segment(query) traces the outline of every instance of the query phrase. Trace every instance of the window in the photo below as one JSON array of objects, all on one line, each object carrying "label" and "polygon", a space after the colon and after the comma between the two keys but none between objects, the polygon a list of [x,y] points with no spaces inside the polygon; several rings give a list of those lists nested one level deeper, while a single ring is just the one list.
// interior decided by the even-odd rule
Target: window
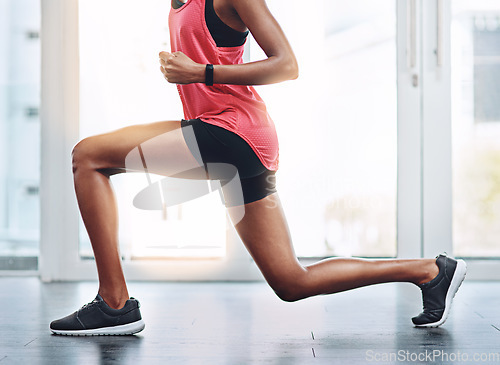
[{"label": "window", "polygon": [[500,96],[500,4],[495,1],[453,1],[452,46],[452,124],[453,150],[453,222],[454,250],[456,255],[472,257],[485,257],[500,256],[500,158]]},{"label": "window", "polygon": [[[302,1],[276,0],[268,3],[292,44],[299,62],[300,76],[298,80],[277,85],[259,87],[258,91],[263,97],[277,128],[280,145],[280,169],[277,174],[278,189],[288,222],[297,255],[304,257],[345,256],[392,257],[396,255],[397,129],[396,3],[392,1],[343,1],[325,0],[307,4]],[[254,41],[250,52],[252,60],[265,57]]]},{"label": "window", "polygon": [[7,0],[0,2],[0,270],[37,270],[39,249],[39,215],[40,123],[39,119],[40,89],[40,43],[39,39],[40,17],[40,1],[30,0]]},{"label": "window", "polygon": [[473,27],[473,43],[474,65],[474,118],[476,123],[481,122],[500,122],[500,108],[498,105],[498,97],[500,94],[500,15],[493,14],[489,16],[478,15],[473,17],[472,21]]}]

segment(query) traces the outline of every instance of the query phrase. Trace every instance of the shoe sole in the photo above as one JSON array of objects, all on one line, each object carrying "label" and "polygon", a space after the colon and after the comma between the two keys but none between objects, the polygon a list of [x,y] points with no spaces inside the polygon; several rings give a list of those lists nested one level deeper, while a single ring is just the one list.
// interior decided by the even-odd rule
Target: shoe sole
[{"label": "shoe sole", "polygon": [[123,335],[132,335],[141,331],[145,328],[145,324],[143,320],[141,320],[128,324],[110,327],[106,327],[94,329],[82,330],[55,330],[51,329],[52,332],[57,335],[72,336],[100,336]]},{"label": "shoe sole", "polygon": [[415,327],[428,327],[432,328],[437,327],[443,324],[446,320],[449,314],[450,308],[454,297],[466,276],[467,266],[464,260],[457,260],[457,265],[445,299],[445,309],[443,315],[439,321],[432,323],[425,324],[415,325]]}]

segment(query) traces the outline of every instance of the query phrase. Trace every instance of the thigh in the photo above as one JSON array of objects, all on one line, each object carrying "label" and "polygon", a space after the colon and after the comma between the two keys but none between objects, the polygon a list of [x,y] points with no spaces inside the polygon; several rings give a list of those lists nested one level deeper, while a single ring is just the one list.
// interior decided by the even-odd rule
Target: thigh
[{"label": "thigh", "polygon": [[244,178],[237,174],[231,179],[221,179],[222,190],[226,207],[232,207],[250,203],[260,200],[272,194],[277,192],[276,185],[276,172],[269,170],[262,166],[265,170],[261,174],[251,177]]},{"label": "thigh", "polygon": [[[200,158],[188,147],[183,134],[180,121],[165,121],[125,127],[114,131],[87,138],[75,146],[75,151],[84,149],[84,157],[92,164],[94,169],[101,170],[107,170],[111,172],[144,171],[168,176],[179,175],[186,171],[200,171]],[[199,177],[204,178],[204,174]]]},{"label": "thigh", "polygon": [[238,234],[267,281],[275,289],[288,282],[296,282],[304,273],[304,269],[300,264],[295,254],[286,218],[277,192],[261,200],[246,204],[242,207],[229,207],[227,210]]}]

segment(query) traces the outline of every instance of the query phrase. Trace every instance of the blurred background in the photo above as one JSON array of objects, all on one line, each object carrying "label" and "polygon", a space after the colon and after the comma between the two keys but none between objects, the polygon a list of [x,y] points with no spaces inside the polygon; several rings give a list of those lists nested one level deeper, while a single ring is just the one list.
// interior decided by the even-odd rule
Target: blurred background
[{"label": "blurred background", "polygon": [[[404,110],[398,113],[398,47],[402,46],[397,37],[398,23],[409,21],[398,15],[396,0],[319,0],[309,7],[299,0],[268,0],[269,7],[283,28],[298,58],[300,70],[300,79],[281,84],[257,87],[275,123],[280,143],[280,168],[277,175],[278,189],[298,256],[304,258],[337,256],[398,257],[398,157],[398,127],[404,120]],[[445,65],[451,74],[451,116],[450,125],[452,182],[451,186],[452,252],[455,256],[496,260],[500,253],[500,2],[453,0],[447,8],[449,36],[445,41],[450,50],[450,58]],[[183,118],[182,109],[175,86],[167,84],[158,69],[158,52],[170,49],[167,20],[170,1],[148,0],[87,0],[78,2],[78,45],[79,65],[72,71],[78,73],[79,118],[64,123],[76,123],[79,139],[128,125]],[[41,26],[41,6],[38,0],[0,0],[0,271],[39,271],[41,226],[40,181],[45,171],[41,169]],[[139,210],[131,203],[136,194],[149,184],[145,174],[121,174],[112,178],[119,202],[121,251],[124,261],[222,259],[231,257],[228,221],[219,196],[215,193],[169,208],[165,212]],[[93,259],[90,244],[81,220],[75,241],[55,244],[70,245],[81,261]],[[245,61],[261,60],[265,56],[251,37],[246,44]]]}]

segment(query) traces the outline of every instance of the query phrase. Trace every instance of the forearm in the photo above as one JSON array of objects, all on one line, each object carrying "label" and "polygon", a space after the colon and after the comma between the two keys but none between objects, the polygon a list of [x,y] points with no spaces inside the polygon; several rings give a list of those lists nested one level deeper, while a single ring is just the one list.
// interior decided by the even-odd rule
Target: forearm
[{"label": "forearm", "polygon": [[295,60],[283,60],[277,57],[271,56],[265,60],[233,65],[214,65],[214,84],[252,85],[263,85],[276,83],[288,80],[296,79],[298,75],[298,69]]},{"label": "forearm", "polygon": [[[214,84],[250,85],[263,85],[277,83],[288,80],[296,79],[298,76],[298,68],[295,59],[289,60],[285,60],[272,56],[265,60],[233,65],[214,65]],[[197,75],[194,82],[205,83],[205,65],[200,64],[198,68]]]}]

